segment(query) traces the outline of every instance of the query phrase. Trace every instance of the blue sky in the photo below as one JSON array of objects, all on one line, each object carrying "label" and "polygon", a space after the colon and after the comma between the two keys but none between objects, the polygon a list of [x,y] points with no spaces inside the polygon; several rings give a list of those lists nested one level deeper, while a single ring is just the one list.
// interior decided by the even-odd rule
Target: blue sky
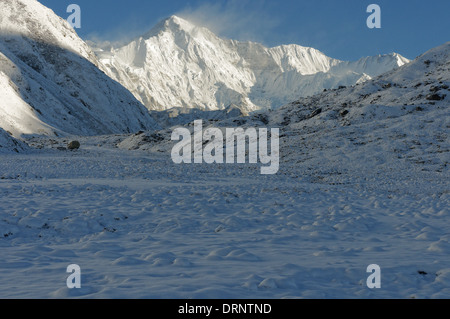
[{"label": "blue sky", "polygon": [[[115,41],[138,36],[144,33],[162,19],[175,14],[195,21],[208,27],[222,37],[260,42],[268,46],[293,43],[316,48],[331,57],[346,60],[356,60],[364,56],[397,52],[411,59],[432,48],[450,40],[450,0],[368,0],[288,0],[284,1],[266,0],[233,0],[229,1],[177,0],[154,1],[150,0],[38,0],[43,4],[51,8],[60,16],[66,18],[70,15],[65,10],[70,3],[78,4],[82,11],[82,28],[76,30],[82,38]],[[382,29],[369,29],[365,24],[369,15],[366,11],[368,4],[377,3],[381,8]]]}]

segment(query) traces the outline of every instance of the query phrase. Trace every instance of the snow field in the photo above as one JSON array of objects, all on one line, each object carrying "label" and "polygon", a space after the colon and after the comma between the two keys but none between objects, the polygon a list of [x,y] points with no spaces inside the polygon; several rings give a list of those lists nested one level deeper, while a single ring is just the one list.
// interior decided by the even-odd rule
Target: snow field
[{"label": "snow field", "polygon": [[[395,192],[367,183],[355,183],[348,173],[348,184],[340,185],[312,181],[305,175],[280,174],[273,176],[261,176],[256,165],[199,165],[177,166],[164,154],[116,149],[108,146],[98,147],[100,139],[86,139],[81,142],[86,147],[78,152],[61,152],[48,148],[25,155],[1,155],[0,193],[1,197],[0,244],[3,256],[0,266],[0,297],[89,298],[410,298],[449,297],[450,275],[449,199],[448,192],[433,194],[422,192]],[[82,271],[82,289],[70,290],[65,286],[66,268],[71,263],[80,264]],[[382,289],[371,290],[365,285],[367,265],[378,263],[382,271]],[[388,183],[383,177],[379,184]]]}]

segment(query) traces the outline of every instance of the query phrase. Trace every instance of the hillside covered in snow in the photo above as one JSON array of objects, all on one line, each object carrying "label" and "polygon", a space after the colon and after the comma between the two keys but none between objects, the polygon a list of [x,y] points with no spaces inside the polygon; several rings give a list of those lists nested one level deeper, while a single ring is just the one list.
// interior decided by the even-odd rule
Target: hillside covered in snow
[{"label": "hillside covered in snow", "polygon": [[268,48],[258,43],[237,41],[220,38],[204,27],[197,26],[177,16],[173,16],[162,21],[146,34],[122,47],[111,47],[95,49],[105,72],[126,87],[150,110],[165,110],[173,108],[196,108],[204,110],[219,110],[234,105],[245,111],[275,108],[297,99],[302,96],[309,96],[327,89],[350,85],[367,80],[407,63],[409,60],[396,53],[381,56],[367,57],[355,62],[345,62],[328,57],[318,50],[297,45],[285,45],[272,48]]},{"label": "hillside covered in snow", "polygon": [[318,183],[342,185],[348,182],[348,175],[357,179],[354,183],[365,183],[374,189],[384,189],[392,193],[402,192],[415,194],[419,191],[430,196],[445,196],[448,192],[450,153],[449,133],[450,125],[450,41],[425,53],[409,64],[367,82],[350,87],[326,92],[291,103],[268,115],[270,126],[283,127],[283,132],[281,152],[286,166],[295,167]]},{"label": "hillside covered in snow", "polygon": [[0,1],[0,127],[16,136],[38,134],[53,135],[70,134],[87,135],[134,132],[143,129],[150,129],[158,127],[144,106],[135,99],[129,92],[98,69],[99,64],[95,55],[68,23],[35,0]]}]

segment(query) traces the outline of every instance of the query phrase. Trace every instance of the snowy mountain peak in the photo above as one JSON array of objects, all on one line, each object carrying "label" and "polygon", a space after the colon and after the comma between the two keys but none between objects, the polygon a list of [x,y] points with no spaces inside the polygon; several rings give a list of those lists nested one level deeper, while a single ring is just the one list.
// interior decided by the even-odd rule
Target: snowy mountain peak
[{"label": "snowy mountain peak", "polygon": [[195,33],[201,30],[208,32],[206,28],[198,26],[186,20],[175,15],[173,15],[161,21],[157,24],[147,33],[143,35],[142,39],[148,39],[155,36],[161,36],[168,33],[176,35],[177,34],[183,33],[191,37],[193,37]]},{"label": "snowy mountain peak", "polygon": [[397,53],[391,53],[392,56],[397,59],[397,64],[399,67],[404,65],[410,62],[410,60],[404,57]]},{"label": "snowy mountain peak", "polygon": [[170,16],[172,17],[167,18],[164,22],[165,27],[172,30],[174,29],[178,29],[187,31],[189,32],[193,30],[196,26],[188,21],[175,15]]},{"label": "snowy mountain peak", "polygon": [[346,62],[331,58],[316,49],[293,44],[269,48],[257,43],[222,39],[206,28],[197,25],[177,16],[172,16],[158,23],[150,32],[124,46],[105,51],[97,50],[97,54],[102,63],[101,67],[107,74],[130,90],[136,98],[150,110],[167,110],[175,107],[184,109],[195,108],[206,110],[222,110],[233,104],[245,111],[275,108],[301,97],[315,94],[327,89],[355,84],[366,80],[397,67],[406,59],[398,55],[388,55],[355,62]]}]

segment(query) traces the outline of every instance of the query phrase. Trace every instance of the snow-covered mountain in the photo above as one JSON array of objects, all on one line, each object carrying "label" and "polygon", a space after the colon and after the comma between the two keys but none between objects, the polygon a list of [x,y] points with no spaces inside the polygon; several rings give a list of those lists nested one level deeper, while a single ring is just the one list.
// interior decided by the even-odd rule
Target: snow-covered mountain
[{"label": "snow-covered mountain", "polygon": [[[448,172],[450,145],[448,138],[450,123],[450,41],[440,46],[432,49],[410,63],[366,82],[346,88],[330,90],[311,97],[302,98],[275,111],[258,115],[264,117],[269,126],[282,127],[281,151],[285,165],[296,165],[306,168],[314,179],[320,177],[329,182],[340,183],[352,171],[377,184],[383,175],[405,173],[402,179],[412,188],[416,187],[421,179],[425,184],[431,179],[435,185],[442,183],[442,189],[448,188]],[[414,178],[417,184],[411,183]],[[258,120],[257,115],[252,118]]]},{"label": "snow-covered mountain", "polygon": [[[286,116],[286,121],[278,120],[279,124],[285,122],[294,123],[307,117],[307,112],[315,110],[320,107],[321,111],[318,115],[323,118],[328,111],[336,114],[328,114],[328,118],[344,118],[348,120],[354,115],[358,117],[370,117],[377,108],[386,107],[379,115],[383,114],[387,117],[394,116],[393,111],[408,114],[414,111],[424,111],[437,108],[448,111],[450,93],[450,41],[438,47],[434,48],[423,54],[410,63],[365,82],[346,88],[334,89],[309,97],[299,99],[280,108],[275,114]],[[296,111],[297,115],[287,113]],[[306,113],[301,115],[298,111]]]},{"label": "snow-covered mountain", "polygon": [[68,134],[87,135],[130,132],[157,127],[156,123],[142,104],[136,100],[130,92],[99,70],[99,64],[95,55],[86,43],[80,39],[70,25],[36,0],[9,0],[0,2],[0,127],[16,136],[31,134]]},{"label": "snow-covered mountain", "polygon": [[395,53],[381,56],[367,57],[355,62],[345,62],[328,57],[316,49],[295,45],[285,45],[272,48],[268,48],[258,43],[221,39],[206,28],[197,26],[175,15],[157,24],[151,31],[124,46],[116,48],[112,47],[94,50],[101,61],[103,69],[106,73],[126,87],[150,110],[164,110],[172,108],[197,108],[207,110],[225,109],[231,105],[235,105],[246,111],[275,108],[301,97],[315,94],[327,89],[350,85],[367,80],[407,63],[407,59]]}]

